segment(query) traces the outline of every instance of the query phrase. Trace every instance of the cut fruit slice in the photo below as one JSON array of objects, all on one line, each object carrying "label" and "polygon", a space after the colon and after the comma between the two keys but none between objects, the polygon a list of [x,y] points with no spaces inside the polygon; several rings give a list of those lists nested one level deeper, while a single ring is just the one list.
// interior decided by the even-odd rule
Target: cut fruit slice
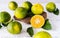
[{"label": "cut fruit slice", "polygon": [[32,26],[32,27],[36,28],[40,28],[44,25],[45,21],[44,17],[40,15],[35,15],[31,18],[30,22]]}]

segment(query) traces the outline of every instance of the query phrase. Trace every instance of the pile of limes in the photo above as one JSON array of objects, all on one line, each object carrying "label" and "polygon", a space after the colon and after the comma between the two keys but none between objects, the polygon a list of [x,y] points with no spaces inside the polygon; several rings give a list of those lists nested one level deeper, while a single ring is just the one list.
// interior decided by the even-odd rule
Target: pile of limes
[{"label": "pile of limes", "polygon": [[[52,38],[50,34],[49,33],[44,31],[38,32],[38,33],[34,35],[34,33],[33,28],[41,28],[45,28],[43,29],[50,30],[51,29],[51,25],[48,19],[47,20],[47,15],[45,11],[44,13],[44,8],[41,4],[37,3],[33,5],[31,2],[27,1],[22,3],[23,4],[19,7],[17,3],[13,1],[9,2],[8,6],[10,10],[13,10],[14,11],[14,15],[17,19],[22,20],[26,18],[26,20],[24,20],[30,22],[31,26],[34,27],[27,29],[27,32],[31,35],[29,36],[35,35],[32,37],[35,38]],[[0,22],[2,25],[6,25],[7,27],[8,32],[12,33],[13,34],[17,34],[21,33],[22,28],[22,24],[14,20],[11,21],[12,18],[11,17],[9,13],[5,11],[1,12],[0,13]],[[56,7],[55,3],[51,2],[49,2],[46,6],[47,11],[52,12],[57,15],[59,14],[59,11]],[[29,19],[27,18],[30,17]],[[1,28],[1,24],[0,26]],[[30,21],[28,21],[28,20],[29,20]]]}]

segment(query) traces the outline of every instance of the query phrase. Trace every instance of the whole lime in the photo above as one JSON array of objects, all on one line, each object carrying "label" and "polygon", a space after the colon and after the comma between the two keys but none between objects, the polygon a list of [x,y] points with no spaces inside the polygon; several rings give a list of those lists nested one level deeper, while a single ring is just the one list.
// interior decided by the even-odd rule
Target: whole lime
[{"label": "whole lime", "polygon": [[48,32],[42,31],[37,33],[32,37],[35,38],[53,38],[51,36]]},{"label": "whole lime", "polygon": [[27,1],[23,3],[22,6],[23,7],[27,9],[28,10],[30,10],[32,6],[31,2]]},{"label": "whole lime", "polygon": [[44,10],[42,5],[40,4],[36,4],[32,6],[31,9],[32,13],[35,14],[42,14]]},{"label": "whole lime", "polygon": [[51,12],[55,11],[56,7],[55,3],[51,2],[49,2],[46,6],[47,11]]},{"label": "whole lime", "polygon": [[2,12],[0,12],[0,23],[4,23],[8,22],[11,18],[10,14],[8,12],[4,11]]},{"label": "whole lime", "polygon": [[12,34],[17,34],[21,33],[22,27],[22,26],[19,22],[15,21],[11,22],[10,22],[7,27],[8,32],[10,32]]},{"label": "whole lime", "polygon": [[18,7],[15,11],[14,14],[16,18],[21,19],[22,19],[27,16],[27,12],[28,13],[26,9],[22,7]]},{"label": "whole lime", "polygon": [[15,10],[18,6],[16,2],[12,1],[8,4],[9,9],[11,10]]}]

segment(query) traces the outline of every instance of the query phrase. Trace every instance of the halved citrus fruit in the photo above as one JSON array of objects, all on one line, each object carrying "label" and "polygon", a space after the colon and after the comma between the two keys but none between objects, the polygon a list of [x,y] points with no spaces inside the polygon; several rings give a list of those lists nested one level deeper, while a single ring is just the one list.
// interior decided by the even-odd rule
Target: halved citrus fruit
[{"label": "halved citrus fruit", "polygon": [[36,28],[40,28],[44,25],[45,21],[44,17],[40,15],[35,15],[31,18],[30,22],[32,26],[32,27]]}]

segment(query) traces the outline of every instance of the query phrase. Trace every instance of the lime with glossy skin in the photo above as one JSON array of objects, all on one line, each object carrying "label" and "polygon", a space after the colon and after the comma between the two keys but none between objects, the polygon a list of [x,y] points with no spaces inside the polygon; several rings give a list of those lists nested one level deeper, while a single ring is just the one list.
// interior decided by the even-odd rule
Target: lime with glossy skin
[{"label": "lime with glossy skin", "polygon": [[31,2],[27,1],[23,3],[22,6],[23,7],[27,9],[28,10],[30,10],[32,6]]},{"label": "lime with glossy skin", "polygon": [[40,4],[36,4],[32,6],[31,9],[32,13],[35,14],[42,14],[44,10],[43,6]]},{"label": "lime with glossy skin", "polygon": [[10,22],[7,27],[8,32],[10,32],[12,34],[17,34],[21,33],[22,27],[22,26],[19,22],[15,21],[11,22]]},{"label": "lime with glossy skin", "polygon": [[46,6],[47,11],[51,12],[55,11],[56,7],[55,3],[51,2],[49,2]]},{"label": "lime with glossy skin", "polygon": [[35,38],[52,38],[52,37],[48,32],[42,31],[37,33],[32,37]]},{"label": "lime with glossy skin", "polygon": [[15,10],[18,6],[18,4],[16,2],[12,1],[8,4],[9,9],[11,10]]},{"label": "lime with glossy skin", "polygon": [[16,18],[21,19],[25,18],[26,17],[28,12],[27,11],[26,9],[22,7],[19,7],[15,10],[14,14]]},{"label": "lime with glossy skin", "polygon": [[0,23],[4,23],[8,22],[11,18],[10,14],[8,12],[4,11],[2,12],[0,12]]}]

